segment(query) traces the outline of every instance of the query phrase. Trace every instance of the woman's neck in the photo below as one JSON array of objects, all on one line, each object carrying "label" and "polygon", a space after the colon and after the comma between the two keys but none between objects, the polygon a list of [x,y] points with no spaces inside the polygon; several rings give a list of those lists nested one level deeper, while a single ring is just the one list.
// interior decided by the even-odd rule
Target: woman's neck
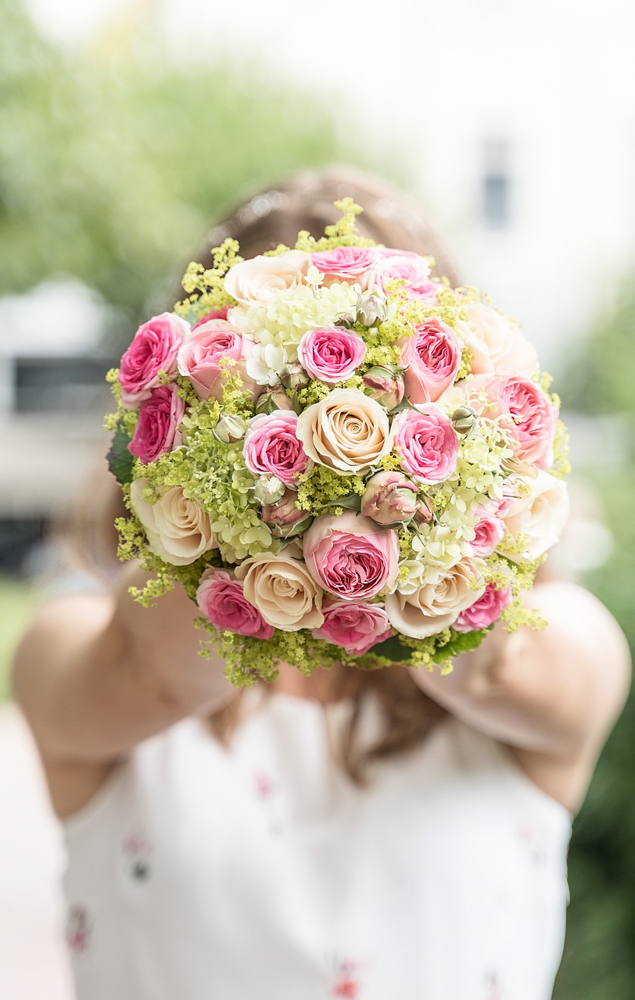
[{"label": "woman's neck", "polygon": [[286,663],[281,664],[279,674],[273,685],[275,691],[299,698],[314,699],[324,704],[340,700],[350,694],[355,672],[337,663],[330,669],[317,669],[309,676],[304,675],[298,668]]}]

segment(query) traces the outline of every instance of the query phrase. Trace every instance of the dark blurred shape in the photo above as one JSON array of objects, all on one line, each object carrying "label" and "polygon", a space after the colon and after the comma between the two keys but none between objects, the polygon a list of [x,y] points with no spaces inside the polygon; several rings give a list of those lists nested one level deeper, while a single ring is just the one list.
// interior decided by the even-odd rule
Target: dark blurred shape
[{"label": "dark blurred shape", "polygon": [[509,142],[502,138],[488,139],[484,144],[483,149],[482,210],[486,226],[491,229],[504,229],[509,225],[511,217],[511,187],[510,164],[510,149]]}]

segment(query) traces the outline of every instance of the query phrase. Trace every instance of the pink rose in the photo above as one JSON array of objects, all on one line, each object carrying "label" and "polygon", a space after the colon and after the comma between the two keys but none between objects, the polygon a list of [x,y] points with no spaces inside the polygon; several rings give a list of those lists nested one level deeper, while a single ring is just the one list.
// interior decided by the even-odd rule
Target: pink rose
[{"label": "pink rose", "polygon": [[558,415],[558,410],[549,400],[543,390],[533,381],[517,376],[498,379],[486,391],[497,400],[503,413],[509,416],[508,426],[512,437],[519,443],[514,446],[516,458],[520,461],[531,463],[543,469],[553,464],[553,445]]},{"label": "pink rose", "polygon": [[[200,326],[183,344],[178,353],[178,369],[181,374],[188,377],[200,398],[207,401],[210,397],[222,401],[223,375],[224,371],[230,374],[237,372],[241,377],[244,390],[254,396],[258,395],[261,389],[247,373],[245,364],[251,355],[253,348],[252,342],[242,336],[240,332],[226,320],[212,320]],[[222,368],[220,362],[228,358],[235,363]]]},{"label": "pink rose", "polygon": [[350,655],[362,656],[374,645],[388,638],[393,634],[383,605],[358,602],[328,600],[323,603],[324,624],[318,629],[313,630],[312,634],[315,639],[323,639],[345,649]]},{"label": "pink rose", "polygon": [[445,481],[454,471],[457,465],[459,448],[459,439],[450,419],[436,403],[428,403],[415,409],[402,410],[394,419],[391,430],[393,448],[397,448],[400,453],[402,467],[418,481],[431,484]]},{"label": "pink rose", "polygon": [[475,532],[475,537],[470,543],[471,548],[474,555],[485,558],[494,552],[505,534],[505,525],[498,512],[499,504],[496,503],[492,506],[497,508],[497,513],[492,509],[488,509],[489,505],[482,505],[476,512],[478,519],[474,528]]},{"label": "pink rose", "polygon": [[169,451],[181,444],[181,435],[178,428],[185,411],[185,401],[178,396],[175,387],[162,385],[152,390],[150,397],[142,402],[139,408],[137,424],[132,441],[128,444],[128,450],[144,464],[154,461],[162,454]]},{"label": "pink rose", "polygon": [[391,529],[382,528],[369,518],[348,511],[339,517],[331,516],[318,516],[303,537],[303,549],[305,561],[311,575],[326,589],[344,601],[372,597],[392,587],[396,580],[398,571],[399,548],[397,534]]},{"label": "pink rose", "polygon": [[244,596],[242,584],[234,579],[230,573],[211,568],[202,574],[196,597],[197,603],[202,612],[219,632],[228,631],[260,639],[270,639],[274,633],[274,628],[265,622],[261,614]]},{"label": "pink rose", "polygon": [[258,476],[271,473],[287,485],[295,483],[301,473],[305,471],[311,463],[296,432],[298,418],[294,411],[278,410],[270,414],[258,414],[250,420],[243,447],[243,453],[247,467],[252,474]]},{"label": "pink rose", "polygon": [[458,337],[450,327],[437,317],[432,317],[415,328],[415,333],[405,343],[402,349],[401,360],[402,365],[407,366],[404,375],[406,394],[411,403],[422,403],[437,400],[448,387],[452,385],[461,363],[462,347]]},{"label": "pink rose", "polygon": [[377,258],[367,277],[368,287],[386,293],[388,282],[395,280],[405,281],[411,297],[415,298],[432,300],[436,299],[436,286],[430,279],[430,266],[424,258],[413,252],[390,249],[378,250]]},{"label": "pink rose", "polygon": [[218,319],[227,320],[228,313],[230,306],[226,306],[217,310],[211,310],[206,314],[192,326],[192,331],[198,329],[199,327],[212,320]]},{"label": "pink rose", "polygon": [[465,303],[466,320],[460,321],[458,329],[472,353],[471,372],[477,374],[495,373],[500,374],[513,372],[529,377],[535,372],[538,366],[537,354],[532,344],[524,337],[517,324],[486,304],[476,301]]},{"label": "pink rose", "polygon": [[490,582],[486,586],[484,591],[471,606],[461,612],[452,626],[456,631],[463,633],[479,629],[487,628],[497,620],[506,606],[510,603],[512,595],[510,587],[497,589],[494,583]]},{"label": "pink rose", "polygon": [[160,385],[159,376],[161,372],[171,376],[175,372],[178,352],[181,345],[190,332],[189,324],[181,318],[166,312],[150,320],[139,327],[130,346],[121,359],[118,380],[122,387],[122,399],[125,406],[130,409],[134,409],[144,400],[149,398],[152,389]]},{"label": "pink rose", "polygon": [[315,329],[304,334],[298,346],[298,357],[301,364],[311,377],[332,384],[348,379],[354,374],[356,369],[364,360],[366,353],[366,346],[361,337],[343,328],[330,327]]},{"label": "pink rose", "polygon": [[376,260],[378,252],[376,248],[349,247],[340,247],[335,249],[311,254],[311,264],[319,270],[324,276],[324,284],[328,285],[334,282],[345,282],[349,284],[359,284],[363,291],[367,286],[367,273]]}]

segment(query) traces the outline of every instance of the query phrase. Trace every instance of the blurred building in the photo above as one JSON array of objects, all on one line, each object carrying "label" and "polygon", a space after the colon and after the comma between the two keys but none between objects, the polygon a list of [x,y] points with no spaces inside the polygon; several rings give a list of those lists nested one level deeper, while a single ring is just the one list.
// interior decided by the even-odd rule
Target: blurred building
[{"label": "blurred building", "polygon": [[109,393],[103,376],[115,362],[98,349],[105,315],[104,307],[90,290],[75,281],[62,281],[37,287],[30,295],[0,299],[0,431],[3,443],[0,459],[0,572],[18,571],[31,547],[43,541],[52,522],[65,519],[84,487],[87,475],[104,458],[107,436],[102,428],[103,416],[109,405]]}]

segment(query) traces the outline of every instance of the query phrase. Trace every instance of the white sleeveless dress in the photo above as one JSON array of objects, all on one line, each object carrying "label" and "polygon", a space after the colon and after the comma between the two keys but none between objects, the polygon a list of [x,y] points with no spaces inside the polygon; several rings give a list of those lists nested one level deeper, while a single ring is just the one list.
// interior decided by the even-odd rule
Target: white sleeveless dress
[{"label": "white sleeveless dress", "polygon": [[[441,722],[415,752],[375,764],[368,789],[354,787],[333,760],[328,748],[349,707],[343,703],[325,709],[317,703],[275,693],[266,698],[251,690],[245,700],[248,710],[229,750],[218,744],[201,720],[188,719],[140,745],[127,762],[119,766],[92,801],[65,824],[69,861],[64,883],[68,902],[67,939],[73,958],[78,1000],[327,1000],[548,1000],[562,951],[567,897],[566,860],[571,815],[524,776],[507,749],[451,717]],[[364,719],[368,739],[379,722],[377,708],[371,703]]]}]

